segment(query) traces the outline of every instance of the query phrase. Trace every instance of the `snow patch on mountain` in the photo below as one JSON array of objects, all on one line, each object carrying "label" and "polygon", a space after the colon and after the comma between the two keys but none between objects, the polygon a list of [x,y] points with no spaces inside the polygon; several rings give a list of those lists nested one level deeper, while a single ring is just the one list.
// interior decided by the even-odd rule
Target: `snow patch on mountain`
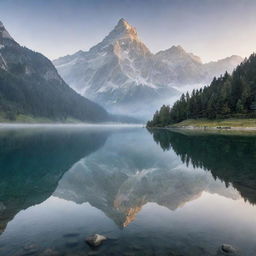
[{"label": "snow patch on mountain", "polygon": [[6,70],[7,72],[8,67],[6,62],[1,53],[0,54],[0,68]]}]

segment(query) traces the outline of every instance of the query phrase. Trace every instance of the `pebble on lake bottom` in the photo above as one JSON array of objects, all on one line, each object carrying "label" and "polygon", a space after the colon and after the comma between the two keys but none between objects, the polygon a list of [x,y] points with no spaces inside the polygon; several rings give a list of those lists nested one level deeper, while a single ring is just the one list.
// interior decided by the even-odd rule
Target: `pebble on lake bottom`
[{"label": "pebble on lake bottom", "polygon": [[39,248],[36,244],[27,244],[29,245],[25,245],[23,248],[23,253],[20,255],[24,256],[31,255],[35,255],[37,252],[38,254]]},{"label": "pebble on lake bottom", "polygon": [[227,244],[222,244],[219,249],[219,255],[226,255],[237,256],[239,255],[238,250],[231,245]]},{"label": "pebble on lake bottom", "polygon": [[106,237],[98,234],[97,234],[87,237],[85,241],[91,246],[96,247],[101,245],[103,241],[107,239]]}]

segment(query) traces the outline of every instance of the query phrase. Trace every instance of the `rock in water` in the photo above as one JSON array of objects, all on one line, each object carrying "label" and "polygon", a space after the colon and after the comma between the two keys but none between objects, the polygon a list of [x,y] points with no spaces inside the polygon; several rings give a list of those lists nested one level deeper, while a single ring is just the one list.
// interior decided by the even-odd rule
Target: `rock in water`
[{"label": "rock in water", "polygon": [[35,244],[27,244],[29,245],[25,245],[23,248],[24,252],[20,255],[36,255],[38,253],[39,249],[39,247]]},{"label": "rock in water", "polygon": [[90,245],[94,247],[96,247],[102,244],[103,241],[107,239],[106,237],[98,234],[97,234],[90,236],[86,238],[86,242]]},{"label": "rock in water", "polygon": [[220,256],[221,255],[233,255],[231,256],[235,255],[233,256],[239,255],[238,252],[238,250],[231,245],[227,244],[222,244],[219,249]]}]

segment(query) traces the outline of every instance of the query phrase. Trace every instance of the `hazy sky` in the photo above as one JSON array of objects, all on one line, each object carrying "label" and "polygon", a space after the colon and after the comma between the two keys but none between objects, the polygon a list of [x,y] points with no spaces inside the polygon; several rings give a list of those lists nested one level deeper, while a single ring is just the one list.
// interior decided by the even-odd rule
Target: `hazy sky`
[{"label": "hazy sky", "polygon": [[0,19],[14,38],[22,45],[42,53],[51,59],[73,53],[81,49],[86,50],[102,40],[116,24],[120,18],[124,18],[132,25],[136,27],[140,38],[149,48],[153,52],[168,48],[174,45],[180,45],[188,51],[200,56],[203,61],[211,61],[235,54],[247,56],[256,50],[256,0],[128,0],[0,0]]}]

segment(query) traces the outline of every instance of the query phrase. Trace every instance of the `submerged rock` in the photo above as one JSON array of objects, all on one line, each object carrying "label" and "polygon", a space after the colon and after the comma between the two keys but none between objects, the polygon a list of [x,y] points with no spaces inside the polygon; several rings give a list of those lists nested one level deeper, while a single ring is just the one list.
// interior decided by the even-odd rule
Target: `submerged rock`
[{"label": "submerged rock", "polygon": [[39,250],[38,246],[35,244],[27,244],[29,245],[25,245],[23,248],[23,251],[22,256],[33,255],[37,254]]},{"label": "submerged rock", "polygon": [[238,250],[231,245],[227,244],[222,244],[219,249],[219,254],[217,255],[229,255],[233,256],[234,254],[234,256],[239,255],[238,252]]},{"label": "submerged rock", "polygon": [[91,246],[96,247],[102,244],[103,241],[107,239],[106,237],[98,234],[96,234],[91,236],[90,236],[86,238],[86,242]]}]

